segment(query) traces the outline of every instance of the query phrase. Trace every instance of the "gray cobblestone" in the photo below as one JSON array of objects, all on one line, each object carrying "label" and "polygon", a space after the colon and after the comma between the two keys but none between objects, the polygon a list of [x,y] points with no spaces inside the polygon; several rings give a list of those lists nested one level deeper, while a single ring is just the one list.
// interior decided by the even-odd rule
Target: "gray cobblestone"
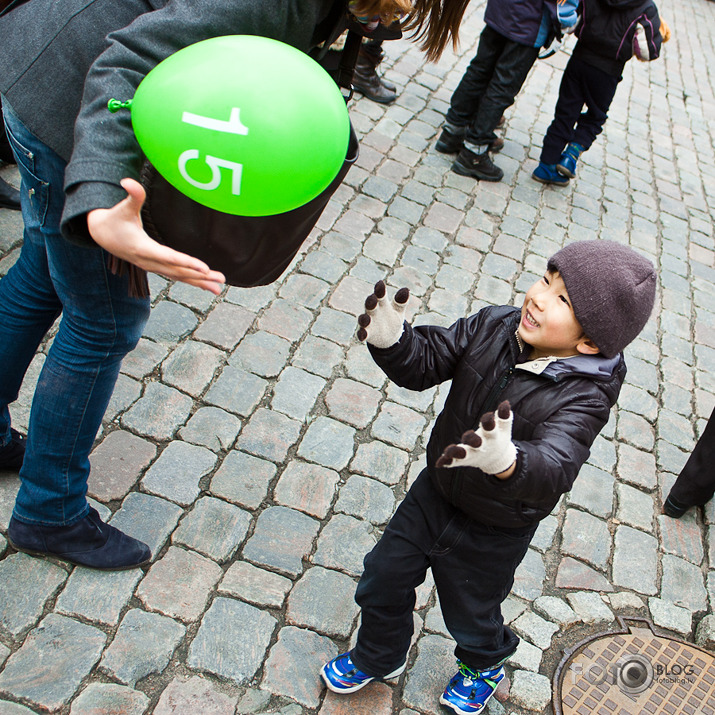
[{"label": "gray cobblestone", "polygon": [[218,562],[223,562],[229,559],[246,536],[251,519],[248,513],[229,503],[209,496],[204,496],[196,501],[191,511],[183,517],[178,529],[174,532],[173,539],[175,543],[183,544]]},{"label": "gray cobblestone", "polygon": [[337,648],[329,639],[307,630],[288,626],[281,629],[277,642],[270,651],[266,664],[262,686],[274,693],[288,697],[309,708],[318,707],[321,692],[324,687],[318,676],[319,665],[330,660],[337,655]]},{"label": "gray cobblestone", "polygon": [[627,526],[623,525],[617,528],[615,536],[615,548],[613,562],[613,585],[626,587],[643,594],[650,595],[657,593],[656,577],[657,573],[657,541],[653,536]]},{"label": "gray cobblestone", "polygon": [[122,715],[144,715],[149,705],[149,699],[143,692],[135,690],[129,687],[112,683],[90,683],[72,703],[71,715],[97,715],[101,713],[122,713]]},{"label": "gray cobblestone", "polygon": [[259,606],[267,607],[280,608],[293,584],[291,580],[283,576],[256,567],[243,561],[238,561],[229,568],[219,585],[219,591],[232,595]]},{"label": "gray cobblestone", "polygon": [[148,609],[187,622],[195,621],[201,616],[206,607],[210,593],[222,575],[221,568],[215,563],[193,552],[171,546],[164,556],[154,563],[137,590],[136,595]]},{"label": "gray cobblestone", "polygon": [[276,466],[269,461],[238,451],[232,451],[227,456],[211,480],[210,491],[215,495],[250,509],[256,509],[267,495],[269,483],[276,474]]},{"label": "gray cobblestone", "polygon": [[215,452],[222,451],[230,448],[237,436],[241,426],[241,422],[238,417],[216,407],[202,407],[190,418],[185,427],[179,430],[178,435],[181,439],[194,445],[203,446]]},{"label": "gray cobblestone", "polygon": [[[324,634],[344,639],[351,634],[353,622],[358,614],[359,609],[353,598],[356,584],[352,578],[337,571],[316,567],[307,570],[294,586],[288,599],[286,615],[287,624],[306,627]],[[327,599],[326,594],[331,594]]]},{"label": "gray cobblestone", "polygon": [[185,627],[168,617],[150,613],[136,608],[127,612],[121,622],[115,638],[105,652],[99,666],[110,673],[123,684],[133,686],[136,682],[153,673],[161,673],[166,667],[174,651],[185,633]]},{"label": "gray cobblestone", "polygon": [[177,430],[188,418],[192,404],[191,398],[175,389],[157,382],[150,382],[146,387],[143,395],[123,416],[121,420],[122,426],[141,435],[159,440],[169,440]]},{"label": "gray cobblestone", "polygon": [[234,715],[237,699],[235,695],[230,696],[221,692],[211,683],[199,676],[194,676],[189,678],[176,678],[170,682],[162,694],[156,707],[153,711],[155,715],[190,715],[196,712],[196,708],[199,703],[202,715]]},{"label": "gray cobblestone", "polygon": [[198,319],[190,309],[176,303],[165,301],[156,305],[153,309],[143,332],[143,336],[164,344],[168,346],[192,332],[198,323]]},{"label": "gray cobblestone", "polygon": [[[99,659],[106,640],[105,634],[99,629],[51,612],[41,622],[29,635],[19,650],[10,657],[0,675],[0,692],[11,693],[17,697],[26,699],[35,705],[48,710],[57,710],[74,695],[83,680]],[[35,672],[38,663],[47,663],[45,677],[39,678],[28,677],[28,673]]]},{"label": "gray cobblestone", "polygon": [[376,480],[354,475],[341,487],[339,497],[335,506],[335,510],[352,516],[361,517],[375,524],[384,524],[390,519],[395,507],[395,499],[393,493],[387,486]]},{"label": "gray cobblestone", "polygon": [[79,616],[88,620],[111,626],[119,623],[121,613],[128,604],[142,575],[141,571],[137,569],[114,572],[106,572],[89,569],[74,569],[56,602],[55,611],[70,616]]},{"label": "gray cobblestone", "polygon": [[275,617],[248,604],[222,597],[215,599],[202,620],[201,626],[189,649],[187,660],[189,666],[244,684],[251,680],[260,666],[276,626]]},{"label": "gray cobblestone", "polygon": [[184,506],[191,504],[198,496],[200,491],[199,482],[201,478],[213,470],[216,463],[216,455],[206,448],[179,441],[173,441],[163,452],[146,473],[142,480],[142,485],[146,491],[164,497]]},{"label": "gray cobblestone", "polygon": [[55,594],[68,576],[63,569],[48,561],[36,561],[24,554],[18,553],[9,556],[0,563],[0,628],[13,637],[17,637],[36,623],[42,614],[45,603]]},{"label": "gray cobblestone", "polygon": [[281,476],[274,490],[274,498],[278,504],[290,507],[321,519],[326,517],[335,495],[340,477],[336,471],[311,463],[296,461],[291,461]]},{"label": "gray cobblestone", "polygon": [[265,393],[268,383],[263,379],[236,367],[230,365],[223,368],[219,377],[213,384],[206,394],[204,400],[209,403],[241,416],[248,416],[256,407]]},{"label": "gray cobblestone", "polygon": [[260,457],[279,462],[284,459],[288,450],[298,439],[301,427],[300,423],[283,415],[261,408],[255,412],[251,421],[243,428],[236,445],[240,449]]},{"label": "gray cobblestone", "polygon": [[379,441],[372,441],[358,446],[355,456],[349,466],[352,471],[376,478],[386,484],[393,485],[398,482],[409,460],[408,456],[403,451]]},{"label": "gray cobblestone", "polygon": [[201,394],[209,384],[224,358],[224,353],[216,348],[196,341],[187,341],[176,348],[162,364],[162,378],[164,382],[185,392],[195,397]]},{"label": "gray cobblestone", "polygon": [[309,427],[298,448],[298,455],[306,460],[315,462],[323,466],[339,470],[346,466],[353,455],[355,430],[337,421],[324,417],[318,417]]},{"label": "gray cobblestone", "polygon": [[153,460],[157,451],[155,445],[149,441],[122,430],[118,430],[111,433],[95,448],[90,456],[91,471],[88,483],[88,494],[102,501],[109,501],[124,497],[138,480],[141,473]]},{"label": "gray cobblestone", "polygon": [[312,542],[319,529],[319,523],[313,519],[292,509],[280,506],[274,506],[263,511],[259,517],[255,530],[243,550],[244,557],[253,563],[277,570],[292,576],[300,574],[303,569],[303,560],[312,549]]},{"label": "gray cobblestone", "polygon": [[563,553],[579,558],[600,569],[605,569],[611,550],[611,538],[606,522],[585,512],[569,509],[566,514],[562,538],[562,549]]},{"label": "gray cobblestone", "polygon": [[371,526],[366,522],[341,514],[336,514],[322,531],[318,539],[316,551],[312,558],[314,563],[329,568],[341,570],[351,575],[361,575],[363,568],[363,558],[372,549],[376,540]]}]

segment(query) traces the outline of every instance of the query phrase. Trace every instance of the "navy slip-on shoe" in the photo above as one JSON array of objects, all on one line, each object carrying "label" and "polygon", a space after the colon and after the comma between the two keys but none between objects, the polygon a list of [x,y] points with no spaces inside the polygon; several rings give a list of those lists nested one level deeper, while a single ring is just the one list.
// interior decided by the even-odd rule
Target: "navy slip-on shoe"
[{"label": "navy slip-on shoe", "polygon": [[143,566],[151,561],[151,551],[146,544],[103,522],[95,509],[90,507],[88,515],[75,523],[65,526],[46,526],[23,523],[11,516],[7,536],[10,545],[19,551],[36,556],[51,556],[73,564],[101,570],[122,570]]}]

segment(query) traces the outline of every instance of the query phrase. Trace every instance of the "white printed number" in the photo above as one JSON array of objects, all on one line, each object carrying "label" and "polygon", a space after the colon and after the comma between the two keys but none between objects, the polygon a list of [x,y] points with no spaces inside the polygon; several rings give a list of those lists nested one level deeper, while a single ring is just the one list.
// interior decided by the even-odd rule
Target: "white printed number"
[{"label": "white printed number", "polygon": [[240,121],[240,109],[235,107],[231,109],[229,120],[221,120],[185,111],[182,116],[182,122],[194,125],[203,128],[226,133],[230,133],[240,135],[247,135],[250,130]]},{"label": "white printed number", "polygon": [[221,174],[220,169],[225,168],[232,172],[231,190],[233,195],[240,195],[241,183],[241,178],[243,165],[235,162],[208,155],[206,155],[205,161],[212,171],[211,179],[206,182],[200,182],[189,175],[186,165],[189,161],[200,158],[198,149],[191,149],[183,152],[180,156],[178,162],[178,167],[182,176],[188,183],[197,188],[209,191],[217,189],[221,182]]},{"label": "white printed number", "polygon": [[[191,149],[183,152],[180,156],[178,162],[178,167],[182,176],[188,183],[197,188],[209,191],[215,190],[221,184],[221,167],[230,170],[232,174],[231,184],[232,194],[240,196],[242,169],[242,164],[206,154],[205,162],[211,170],[212,174],[210,180],[206,182],[199,182],[188,174],[187,167],[188,162],[199,158],[199,150]],[[240,121],[240,109],[236,107],[231,109],[229,120],[222,120],[204,116],[185,111],[182,116],[182,122],[214,131],[246,136],[250,130]]]}]

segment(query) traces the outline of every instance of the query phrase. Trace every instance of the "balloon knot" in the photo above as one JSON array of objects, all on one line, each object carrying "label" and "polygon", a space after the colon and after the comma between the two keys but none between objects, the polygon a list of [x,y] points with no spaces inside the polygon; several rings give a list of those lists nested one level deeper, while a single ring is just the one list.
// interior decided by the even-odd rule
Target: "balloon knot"
[{"label": "balloon knot", "polygon": [[122,109],[127,109],[131,108],[132,104],[132,100],[122,101],[111,98],[108,102],[107,107],[110,112],[115,113]]}]

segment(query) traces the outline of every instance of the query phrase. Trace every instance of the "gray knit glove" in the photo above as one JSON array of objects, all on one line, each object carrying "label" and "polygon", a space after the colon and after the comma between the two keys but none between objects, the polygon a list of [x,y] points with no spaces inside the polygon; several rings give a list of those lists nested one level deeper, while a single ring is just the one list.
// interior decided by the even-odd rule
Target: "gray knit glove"
[{"label": "gray knit glove", "polygon": [[511,439],[513,417],[508,400],[499,405],[496,415],[492,412],[486,414],[482,417],[477,431],[469,430],[462,435],[462,443],[448,446],[436,462],[436,466],[447,468],[466,466],[477,468],[488,474],[499,474],[510,468],[516,459],[516,448]]},{"label": "gray knit glove", "polygon": [[386,298],[386,288],[384,283],[381,279],[375,284],[374,291],[365,301],[366,312],[358,317],[358,326],[357,336],[360,341],[365,341],[377,348],[386,348],[390,347],[398,342],[403,332],[405,308],[409,298],[409,288],[402,288],[397,291],[392,302]]}]

